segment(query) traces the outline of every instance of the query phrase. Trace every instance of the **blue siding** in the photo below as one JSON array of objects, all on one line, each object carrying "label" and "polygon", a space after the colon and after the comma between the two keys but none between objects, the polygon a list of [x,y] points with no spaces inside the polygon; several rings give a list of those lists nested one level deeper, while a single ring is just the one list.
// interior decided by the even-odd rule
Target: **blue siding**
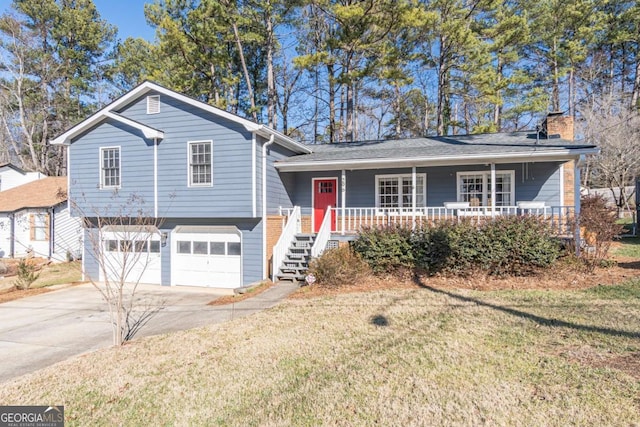
[{"label": "blue siding", "polygon": [[[560,204],[560,163],[547,162],[543,163],[530,163],[527,168],[520,164],[502,164],[496,165],[496,171],[513,170],[515,174],[515,196],[514,205],[518,201],[544,201],[548,206]],[[483,165],[471,165],[469,166],[415,168],[417,173],[426,173],[427,179],[427,206],[441,206],[446,202],[455,201],[457,197],[457,172],[476,171],[489,171],[490,167]],[[376,203],[375,196],[375,176],[393,174],[411,174],[411,168],[400,168],[396,169],[362,170],[346,171],[347,190],[346,197],[346,207],[374,207]],[[341,177],[341,171],[330,171],[328,172],[310,172],[284,173],[288,177],[284,181],[287,188],[293,195],[293,203],[302,207],[308,214],[312,205],[312,178],[329,177]],[[340,194],[338,196],[338,206],[341,206]]]},{"label": "blue siding", "polygon": [[[169,97],[161,95],[161,113],[151,115],[146,114],[146,96],[119,112],[126,117],[165,132],[165,138],[158,144],[158,212],[160,217],[252,217],[251,133],[239,124],[213,115]],[[84,211],[103,209],[109,204],[113,205],[122,204],[132,193],[139,194],[153,212],[153,141],[145,140],[138,130],[108,120],[75,139],[69,150],[71,164],[72,196]],[[208,187],[188,187],[188,141],[209,141],[213,143],[212,151],[213,185]],[[122,186],[114,200],[110,191],[97,189],[100,174],[99,161],[99,150],[101,146],[121,146]]]},{"label": "blue siding", "polygon": [[[273,164],[278,161],[286,158],[295,154],[291,151],[276,144],[273,144],[267,147],[267,214],[276,214],[279,207],[293,207],[291,190],[290,190],[293,178],[292,174],[280,174]],[[265,141],[264,138],[260,138],[260,148]]]},{"label": "blue siding", "polygon": [[92,242],[98,241],[98,230],[94,229],[84,228],[84,235],[83,266],[84,280],[97,281],[99,280],[100,269],[99,264]]},{"label": "blue siding", "polygon": [[[153,214],[153,153],[152,142],[145,139],[135,131],[109,119],[83,135],[70,148],[68,152],[70,160],[70,194],[74,215],[95,216],[113,216],[120,215],[129,208],[128,198],[135,196],[137,201],[135,206],[150,214]],[[120,147],[121,167],[121,186],[117,191],[113,189],[100,189],[100,178],[101,162],[100,147]]]}]

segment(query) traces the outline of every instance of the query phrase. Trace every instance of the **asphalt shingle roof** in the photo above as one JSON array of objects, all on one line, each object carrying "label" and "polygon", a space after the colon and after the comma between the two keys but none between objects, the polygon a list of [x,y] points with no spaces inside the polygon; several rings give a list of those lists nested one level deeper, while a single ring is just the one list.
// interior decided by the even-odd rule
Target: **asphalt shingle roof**
[{"label": "asphalt shingle roof", "polygon": [[279,162],[285,164],[293,164],[301,162],[362,160],[367,159],[404,159],[418,157],[441,157],[489,154],[504,154],[508,153],[521,154],[533,152],[550,152],[570,149],[595,148],[595,146],[583,144],[558,138],[552,138],[548,139],[542,136],[537,140],[535,132],[514,132],[506,133],[420,138],[329,144],[308,145],[314,152],[310,154],[301,155],[290,157]]},{"label": "asphalt shingle roof", "polygon": [[67,177],[48,177],[40,179],[0,192],[0,212],[14,212],[22,209],[33,208],[47,208],[55,206],[67,200]]}]

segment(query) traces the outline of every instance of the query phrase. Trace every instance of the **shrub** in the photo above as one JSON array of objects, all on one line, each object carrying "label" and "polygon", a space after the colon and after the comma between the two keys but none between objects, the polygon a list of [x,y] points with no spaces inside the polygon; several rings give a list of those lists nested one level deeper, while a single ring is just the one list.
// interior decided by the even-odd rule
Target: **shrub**
[{"label": "shrub", "polygon": [[0,276],[4,276],[5,275],[9,272],[9,268],[8,267],[4,262],[0,261]]},{"label": "shrub", "polygon": [[36,266],[24,258],[19,261],[18,265],[17,274],[17,278],[13,285],[18,289],[29,289],[32,284],[37,280],[41,273],[36,273]]},{"label": "shrub", "polygon": [[506,216],[487,223],[482,229],[488,249],[483,258],[483,267],[493,274],[500,275],[508,274],[513,275],[522,275],[529,274],[540,268],[550,266],[557,260],[561,253],[561,246],[559,240],[554,237],[549,226],[544,222],[533,216]]},{"label": "shrub", "polygon": [[608,206],[605,198],[600,195],[592,195],[581,198],[581,210],[579,218],[579,223],[581,230],[581,237],[588,246],[581,252],[581,256],[588,268],[592,270],[597,266],[604,265],[613,239],[619,236],[623,229],[623,225],[617,223],[617,215],[616,210]]},{"label": "shrub", "polygon": [[408,228],[393,226],[380,228],[373,227],[366,228],[362,230],[358,238],[353,243],[353,248],[371,268],[376,273],[390,273],[415,266],[414,252],[411,241],[412,231]]},{"label": "shrub", "polygon": [[366,262],[356,253],[352,249],[348,244],[334,249],[327,250],[319,257],[312,260],[309,266],[309,273],[316,277],[317,284],[321,286],[334,287],[356,282],[371,273]]},{"label": "shrub", "polygon": [[415,229],[401,228],[366,229],[354,243],[354,248],[376,273],[397,271],[402,268],[417,268],[432,273],[442,272],[466,276],[479,270],[496,275],[518,275],[529,274],[539,268],[549,266],[557,260],[561,252],[559,241],[553,237],[549,226],[534,217],[516,217],[507,216],[495,218],[479,227],[467,221],[441,223],[435,226]]}]

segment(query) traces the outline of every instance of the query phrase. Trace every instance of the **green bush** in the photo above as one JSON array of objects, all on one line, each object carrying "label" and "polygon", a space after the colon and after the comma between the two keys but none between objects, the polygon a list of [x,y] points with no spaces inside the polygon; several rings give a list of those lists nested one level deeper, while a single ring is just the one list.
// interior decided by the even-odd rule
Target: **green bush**
[{"label": "green bush", "polygon": [[312,260],[309,266],[309,273],[316,277],[316,283],[321,286],[334,287],[356,282],[370,273],[370,269],[365,261],[347,245],[332,249],[327,250],[319,257]]},{"label": "green bush", "polygon": [[34,264],[23,258],[19,260],[17,271],[17,278],[14,284],[15,288],[22,290],[29,289],[32,284],[40,277],[40,272],[36,273],[37,268]]},{"label": "green bush", "polygon": [[393,272],[402,268],[416,268],[432,274],[440,272],[464,276],[480,271],[495,275],[519,275],[530,274],[539,268],[551,265],[560,256],[560,244],[552,235],[548,226],[535,217],[501,216],[478,227],[469,221],[451,222],[441,223],[432,227],[420,228],[415,230],[395,227],[364,230],[354,244],[354,248],[376,273]]},{"label": "green bush", "polygon": [[359,237],[353,243],[353,248],[370,267],[376,273],[389,273],[398,271],[402,269],[411,268],[415,266],[414,252],[411,241],[412,230],[401,227],[392,226],[382,228],[372,227],[366,228],[361,231]]}]

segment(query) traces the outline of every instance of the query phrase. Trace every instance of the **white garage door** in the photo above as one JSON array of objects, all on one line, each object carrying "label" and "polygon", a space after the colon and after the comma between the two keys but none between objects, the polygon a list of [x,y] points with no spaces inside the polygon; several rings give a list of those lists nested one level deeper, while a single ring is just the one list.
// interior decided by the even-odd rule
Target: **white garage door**
[{"label": "white garage door", "polygon": [[242,285],[242,251],[241,234],[236,227],[208,227],[180,226],[175,229],[172,235],[172,284],[179,285],[230,288],[235,288]]},{"label": "white garage door", "polygon": [[[102,229],[103,259],[105,269],[110,280],[118,283],[123,276],[126,282],[152,284],[161,284],[160,234],[157,228],[153,227],[127,226],[109,226]],[[104,270],[100,267],[100,280],[104,281]]]}]

